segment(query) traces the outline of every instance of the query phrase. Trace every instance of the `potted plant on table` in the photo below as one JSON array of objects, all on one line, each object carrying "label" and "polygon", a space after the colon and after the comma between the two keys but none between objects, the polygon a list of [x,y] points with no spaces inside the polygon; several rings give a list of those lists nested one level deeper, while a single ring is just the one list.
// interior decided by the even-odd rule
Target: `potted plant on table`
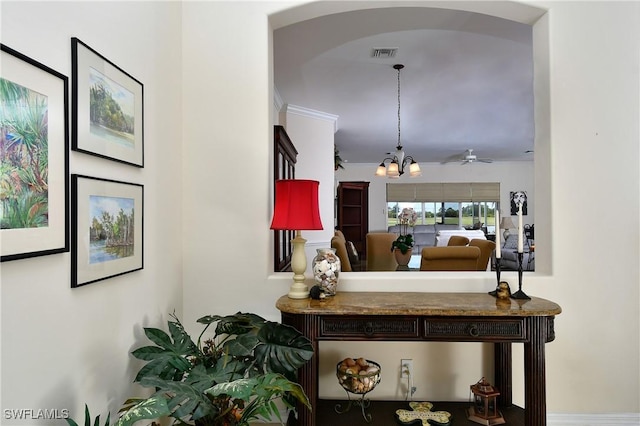
[{"label": "potted plant on table", "polygon": [[[143,386],[156,390],[149,398],[134,398],[127,400],[115,425],[128,426],[144,419],[154,419],[167,416],[173,418],[172,424],[204,426],[248,426],[250,421],[261,419],[271,420],[275,416],[283,423],[275,402],[280,399],[287,407],[292,407],[297,400],[310,409],[310,403],[301,386],[295,382],[297,370],[312,358],[313,350],[310,341],[294,328],[279,323],[267,321],[255,314],[239,313],[229,316],[208,315],[196,321],[205,326],[195,343],[174,314],[168,322],[169,333],[155,328],[144,328],[145,335],[154,344],[136,349],[131,353],[137,358],[147,362],[140,370],[135,379]],[[203,341],[204,333],[215,324],[215,329],[211,337]]]},{"label": "potted plant on table", "polygon": [[394,252],[396,259],[399,265],[404,266],[408,265],[411,256],[414,243],[412,234],[409,233],[409,227],[413,227],[417,220],[418,216],[413,208],[404,208],[401,213],[397,216],[398,224],[400,227],[400,232],[397,238],[392,242],[391,251]]}]

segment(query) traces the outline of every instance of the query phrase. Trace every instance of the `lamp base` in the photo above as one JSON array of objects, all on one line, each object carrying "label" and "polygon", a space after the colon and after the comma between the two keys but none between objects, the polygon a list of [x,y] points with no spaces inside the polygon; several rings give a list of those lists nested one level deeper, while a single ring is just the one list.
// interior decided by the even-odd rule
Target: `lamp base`
[{"label": "lamp base", "polygon": [[288,295],[289,298],[294,299],[305,299],[309,297],[309,291],[307,285],[298,283],[293,283],[290,288]]},{"label": "lamp base", "polygon": [[309,297],[309,291],[307,286],[304,282],[305,278],[304,274],[306,270],[307,264],[305,249],[305,245],[307,240],[302,237],[300,230],[297,230],[295,238],[291,240],[293,247],[291,266],[293,273],[294,271],[293,282],[287,297],[294,299],[304,299]]}]

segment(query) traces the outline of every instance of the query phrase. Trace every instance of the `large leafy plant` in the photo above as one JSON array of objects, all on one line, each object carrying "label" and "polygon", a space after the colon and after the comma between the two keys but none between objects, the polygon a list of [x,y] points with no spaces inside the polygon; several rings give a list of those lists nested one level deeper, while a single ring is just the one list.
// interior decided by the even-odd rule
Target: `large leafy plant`
[{"label": "large leafy plant", "polygon": [[[210,315],[200,318],[197,322],[205,326],[195,343],[174,314],[168,322],[169,334],[157,328],[145,328],[145,335],[154,344],[136,349],[131,353],[137,358],[147,362],[139,371],[135,380],[143,386],[156,389],[149,398],[136,398],[128,400],[116,425],[122,426],[131,425],[140,420],[168,416],[174,419],[173,424],[205,426],[246,426],[252,420],[277,418],[282,422],[275,401],[280,399],[290,408],[298,400],[311,409],[309,401],[299,384],[295,382],[297,369],[306,363],[313,354],[311,343],[294,328],[266,320],[254,314],[239,313],[229,316]],[[206,333],[213,325],[215,329],[210,339],[202,340]]]}]

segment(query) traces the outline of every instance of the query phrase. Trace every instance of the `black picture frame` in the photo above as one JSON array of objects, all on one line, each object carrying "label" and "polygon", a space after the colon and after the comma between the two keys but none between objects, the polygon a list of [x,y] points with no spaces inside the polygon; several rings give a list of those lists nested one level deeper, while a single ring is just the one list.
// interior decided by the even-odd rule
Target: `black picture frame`
[{"label": "black picture frame", "polygon": [[142,83],[99,53],[74,36],[71,40],[72,62],[72,115],[73,121],[72,150],[142,168],[144,164],[144,87]]},{"label": "black picture frame", "polygon": [[71,176],[72,200],[72,237],[71,288],[78,287],[139,270],[144,268],[144,247],[143,243],[144,233],[144,186],[139,184],[74,174]]},{"label": "black picture frame", "polygon": [[67,211],[69,202],[69,134],[68,111],[68,77],[6,45],[0,43],[0,144],[2,148],[0,152],[0,199],[0,262],[10,261],[67,252],[69,251],[69,216]]},{"label": "black picture frame", "polygon": [[518,213],[519,205],[522,204],[522,213],[525,217],[528,213],[528,197],[526,191],[510,191],[510,211],[511,215],[517,215]]}]

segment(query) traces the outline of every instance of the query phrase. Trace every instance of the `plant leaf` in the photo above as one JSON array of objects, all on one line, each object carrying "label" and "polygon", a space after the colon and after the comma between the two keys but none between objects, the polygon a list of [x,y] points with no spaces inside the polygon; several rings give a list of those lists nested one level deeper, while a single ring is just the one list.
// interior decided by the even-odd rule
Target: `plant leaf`
[{"label": "plant leaf", "polygon": [[258,383],[258,379],[254,378],[250,378],[248,379],[241,379],[226,383],[220,383],[205,391],[206,393],[216,397],[224,394],[234,398],[238,398],[244,400],[248,400],[253,393],[253,389]]},{"label": "plant leaf", "polygon": [[272,322],[266,322],[258,334],[261,344],[255,348],[255,354],[259,364],[265,366],[265,372],[273,372],[280,373],[293,379],[297,370],[310,360],[313,355],[313,348],[309,339],[303,336],[294,328],[283,324]]},{"label": "plant leaf", "polygon": [[165,398],[159,395],[154,395],[140,402],[128,410],[119,418],[117,423],[113,426],[130,426],[139,420],[148,419],[154,419],[165,416],[170,414]]},{"label": "plant leaf", "polygon": [[251,334],[243,334],[234,339],[229,341],[225,343],[224,348],[227,353],[232,356],[238,356],[243,357],[252,355],[254,348],[258,345],[259,341],[258,336]]}]

